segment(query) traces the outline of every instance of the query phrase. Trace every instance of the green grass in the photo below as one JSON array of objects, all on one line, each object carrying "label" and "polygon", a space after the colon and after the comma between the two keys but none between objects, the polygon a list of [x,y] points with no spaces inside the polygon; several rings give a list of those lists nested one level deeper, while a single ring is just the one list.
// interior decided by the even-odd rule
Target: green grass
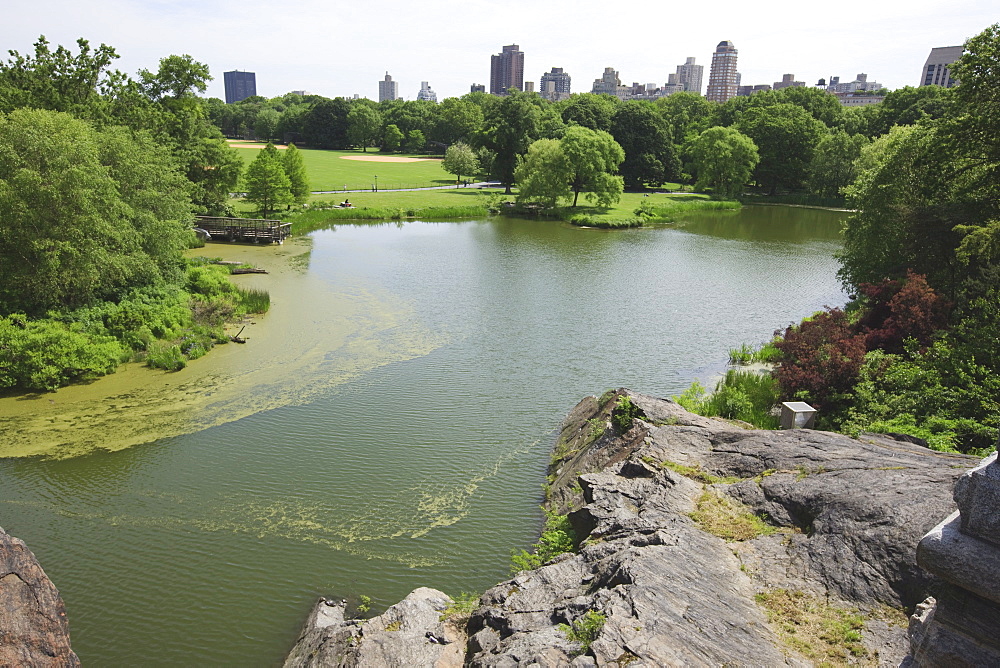
[{"label": "green grass", "polygon": [[706,489],[696,502],[696,510],[688,515],[702,530],[728,541],[745,541],[764,535],[775,533],[778,529],[769,524],[738,502],[712,492]]},{"label": "green grass", "polygon": [[[343,151],[308,149],[300,149],[310,184],[310,190],[343,190],[345,185],[351,190],[370,190],[377,179],[379,189],[454,185],[455,177],[442,169],[441,161],[437,159],[410,163],[393,163],[371,162],[343,159],[344,156],[384,156],[429,158],[425,156],[398,154],[380,154],[377,150],[363,153],[359,150]],[[247,166],[261,149],[236,147],[237,151]]]},{"label": "green grass", "polygon": [[864,618],[857,610],[835,606],[820,598],[802,592],[776,589],[756,594],[755,601],[766,610],[769,622],[777,631],[782,641],[789,647],[822,666],[861,665],[875,665],[861,641],[864,627]]}]

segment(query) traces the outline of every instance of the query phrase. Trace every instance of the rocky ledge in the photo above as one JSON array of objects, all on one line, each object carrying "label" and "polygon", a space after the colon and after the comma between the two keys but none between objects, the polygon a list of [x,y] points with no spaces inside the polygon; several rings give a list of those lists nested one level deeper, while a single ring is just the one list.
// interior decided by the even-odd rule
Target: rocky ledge
[{"label": "rocky ledge", "polygon": [[69,629],[63,602],[58,592],[23,541],[8,535],[0,527],[0,666],[67,667],[79,666],[80,662],[70,646]]},{"label": "rocky ledge", "polygon": [[519,666],[806,665],[842,659],[816,653],[799,612],[770,604],[770,600],[805,601],[850,620],[844,663],[898,666],[908,653],[905,614],[944,584],[917,566],[916,547],[924,534],[955,509],[951,491],[957,479],[979,461],[873,435],[857,439],[815,430],[761,431],[688,413],[674,402],[619,389],[600,398],[585,398],[567,417],[555,448],[546,505],[570,518],[580,550],[559,556],[535,570],[525,571],[485,592],[464,627],[444,624],[440,618],[450,600],[439,591],[420,589],[374,620],[346,621],[341,607],[320,600],[286,666],[378,666],[423,665]]}]

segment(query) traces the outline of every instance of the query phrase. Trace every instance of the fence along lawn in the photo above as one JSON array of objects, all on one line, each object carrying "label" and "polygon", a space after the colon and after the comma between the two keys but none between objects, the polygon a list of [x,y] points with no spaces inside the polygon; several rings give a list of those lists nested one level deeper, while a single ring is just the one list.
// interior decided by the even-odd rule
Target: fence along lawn
[{"label": "fence along lawn", "polygon": [[[371,190],[377,176],[379,190],[450,185],[455,183],[455,177],[442,169],[440,160],[436,159],[416,162],[380,162],[343,159],[343,156],[358,157],[428,157],[380,153],[376,150],[368,152],[300,149],[306,169],[312,191],[343,190],[346,184],[348,190]],[[253,160],[261,149],[235,146],[246,166]]]}]

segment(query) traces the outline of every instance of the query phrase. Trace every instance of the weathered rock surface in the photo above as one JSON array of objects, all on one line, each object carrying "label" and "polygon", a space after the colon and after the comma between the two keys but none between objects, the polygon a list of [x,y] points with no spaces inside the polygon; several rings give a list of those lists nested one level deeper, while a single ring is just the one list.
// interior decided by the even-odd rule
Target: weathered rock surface
[{"label": "weathered rock surface", "polygon": [[63,602],[56,588],[46,575],[24,542],[7,534],[0,527],[0,666],[32,666],[45,667],[79,666],[80,662],[70,646],[69,628]]},{"label": "weathered rock surface", "polygon": [[[912,606],[944,585],[917,567],[915,551],[919,538],[955,507],[950,494],[955,481],[976,459],[933,452],[917,445],[874,436],[860,440],[814,430],[758,431],[688,413],[674,402],[620,390],[611,396],[584,399],[565,420],[550,471],[550,507],[568,515],[582,543],[579,553],[563,555],[536,570],[524,572],[484,593],[467,626],[468,642],[462,661],[471,666],[519,666],[808,665],[782,644],[754,597],[760,591],[777,588],[802,591],[866,610]],[[738,501],[782,531],[740,542],[728,542],[704,531],[689,515],[706,492]],[[872,619],[863,632],[864,643],[881,665],[898,665],[908,651],[905,628]],[[567,637],[565,626],[594,611],[607,618],[587,650]],[[628,396],[641,416],[622,434],[611,427],[619,396]],[[365,655],[376,663],[343,661],[351,647],[330,652],[341,662],[315,665],[403,665],[408,662],[388,652]],[[372,642],[389,634],[375,630],[363,634]]]},{"label": "weathered rock surface", "polygon": [[[367,620],[345,620],[344,604],[320,599],[315,606],[296,645],[285,661],[285,668],[303,668],[313,666],[431,666],[442,668],[462,666],[465,650],[465,634],[459,629],[439,619],[452,599],[440,591],[428,588],[419,588],[378,616]],[[428,637],[429,633],[442,642],[434,642]]]}]

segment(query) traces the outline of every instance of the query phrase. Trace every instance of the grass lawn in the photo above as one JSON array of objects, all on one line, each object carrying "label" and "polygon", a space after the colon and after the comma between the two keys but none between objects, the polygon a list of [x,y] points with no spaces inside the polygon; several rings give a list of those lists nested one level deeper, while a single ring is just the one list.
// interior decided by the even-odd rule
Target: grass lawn
[{"label": "grass lawn", "polygon": [[[455,183],[455,177],[441,169],[441,161],[437,159],[406,163],[373,162],[343,159],[344,156],[399,157],[428,158],[424,156],[402,154],[384,154],[374,151],[364,153],[359,150],[344,151],[300,149],[309,179],[311,190],[342,190],[346,184],[348,190],[370,190],[376,175],[380,189],[449,185]],[[261,149],[241,147],[235,142],[235,149],[247,166]]]}]

